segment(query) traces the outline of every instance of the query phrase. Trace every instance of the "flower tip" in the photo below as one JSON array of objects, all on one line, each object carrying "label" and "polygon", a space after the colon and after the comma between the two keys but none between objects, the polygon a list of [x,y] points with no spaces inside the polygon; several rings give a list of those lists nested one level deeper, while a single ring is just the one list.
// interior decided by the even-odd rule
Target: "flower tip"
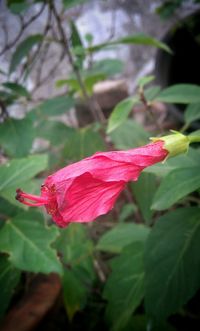
[{"label": "flower tip", "polygon": [[189,141],[188,137],[184,135],[180,132],[174,130],[170,130],[172,134],[168,135],[159,137],[152,137],[150,138],[153,142],[154,143],[158,141],[163,141],[164,143],[163,148],[168,151],[168,157],[172,157],[183,153],[186,153],[188,150],[189,145]]},{"label": "flower tip", "polygon": [[24,198],[20,195],[24,192],[19,188],[17,189],[16,190],[16,194],[15,199],[19,201],[19,202],[23,202],[24,200]]}]

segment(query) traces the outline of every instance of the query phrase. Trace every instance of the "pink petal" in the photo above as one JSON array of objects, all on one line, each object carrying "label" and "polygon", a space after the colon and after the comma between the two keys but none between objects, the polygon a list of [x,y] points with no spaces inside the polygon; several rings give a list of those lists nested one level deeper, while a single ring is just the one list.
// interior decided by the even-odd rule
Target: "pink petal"
[{"label": "pink petal", "polygon": [[95,178],[89,173],[86,173],[76,178],[66,192],[64,199],[58,197],[58,201],[62,200],[62,204],[58,204],[58,209],[64,220],[68,222],[89,222],[93,220],[97,217],[106,213],[113,208],[113,206],[120,192],[124,189],[125,183],[122,181],[105,182]]}]

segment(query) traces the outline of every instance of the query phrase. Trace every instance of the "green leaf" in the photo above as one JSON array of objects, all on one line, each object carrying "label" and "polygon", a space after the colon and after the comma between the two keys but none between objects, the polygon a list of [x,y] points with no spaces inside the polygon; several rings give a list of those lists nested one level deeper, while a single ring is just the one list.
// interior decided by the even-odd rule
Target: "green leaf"
[{"label": "green leaf", "polygon": [[140,211],[144,218],[147,224],[150,224],[153,212],[150,208],[152,203],[153,197],[157,187],[156,183],[156,179],[155,175],[150,174],[146,173],[142,173],[139,178],[138,181],[131,184],[132,191],[140,209]]},{"label": "green leaf", "polygon": [[200,86],[189,84],[178,84],[169,87],[161,91],[161,92],[155,99],[155,100],[168,103],[179,103],[183,104],[192,103],[196,103],[200,102]]},{"label": "green leaf", "polygon": [[142,88],[146,85],[153,81],[155,78],[155,76],[151,75],[149,76],[147,76],[139,78],[139,81],[138,79],[137,83],[140,87],[141,88]]},{"label": "green leaf", "polygon": [[138,103],[139,101],[138,97],[131,97],[126,99],[125,99],[118,103],[112,112],[108,120],[108,124],[107,131],[108,134],[115,130],[118,127],[126,121],[134,105]]},{"label": "green leaf", "polygon": [[68,317],[70,321],[72,320],[76,312],[79,311],[84,308],[85,305],[87,301],[87,290],[86,288],[80,280],[72,271],[66,269],[64,272],[64,275],[62,279],[63,297],[64,303],[67,313]]},{"label": "green leaf", "polygon": [[200,150],[196,149],[194,149],[190,147],[188,153],[183,155],[175,156],[177,157],[167,159],[163,164],[160,163],[152,166],[145,169],[144,172],[149,173],[155,174],[155,175],[163,177],[165,176],[173,170],[177,169],[178,168],[185,168],[198,166],[200,162]]},{"label": "green leaf", "polygon": [[188,105],[184,113],[184,118],[187,125],[190,125],[192,122],[200,119],[200,103],[196,103],[198,104],[192,104]]},{"label": "green leaf", "polygon": [[86,228],[81,224],[71,224],[67,228],[61,231],[60,235],[55,244],[58,251],[62,257],[62,260],[66,268],[64,272],[63,284],[64,294],[63,292],[65,308],[71,321],[76,312],[83,308],[86,304],[89,291],[94,278],[93,255],[93,244],[91,240],[89,240],[86,232]]},{"label": "green leaf", "polygon": [[84,46],[82,42],[81,37],[77,28],[76,24],[71,20],[70,23],[71,32],[71,36],[70,40],[71,40],[72,51],[76,56],[76,65],[80,66],[79,67],[79,68],[83,68],[83,64],[85,57],[85,53]]},{"label": "green leaf", "polygon": [[129,204],[124,204],[120,212],[119,218],[119,222],[123,222],[130,218],[137,210],[137,206],[133,203],[127,203]]},{"label": "green leaf", "polygon": [[61,115],[65,113],[71,109],[73,106],[74,108],[74,100],[72,97],[68,96],[59,96],[45,101],[32,110],[29,114],[30,117],[33,118],[42,117],[46,118],[48,116],[54,116]]},{"label": "green leaf", "polygon": [[56,246],[57,250],[61,253],[63,262],[69,265],[71,269],[78,270],[80,271],[79,275],[81,278],[81,271],[82,273],[82,277],[87,274],[87,281],[92,280],[94,276],[93,262],[92,258],[93,250],[93,245],[92,241],[88,239],[88,234],[87,236],[86,228],[81,224],[70,224],[66,229],[62,229],[60,233],[59,237],[56,242]]},{"label": "green leaf", "polygon": [[12,92],[19,96],[26,97],[26,98],[30,98],[30,94],[24,86],[20,84],[11,82],[6,82],[2,84],[4,87],[8,89]]},{"label": "green leaf", "polygon": [[199,287],[200,271],[200,255],[198,254],[200,238],[200,208],[182,208],[167,214],[160,218],[156,223],[147,241],[145,251],[145,258],[146,292],[145,297],[147,313],[157,319],[163,319],[175,312],[193,296]]},{"label": "green leaf", "polygon": [[11,187],[16,187],[21,184],[21,183],[30,179],[40,172],[46,169],[48,160],[46,155],[34,155],[26,158],[21,159],[17,160],[13,160],[9,162],[4,165],[0,166],[0,192]]},{"label": "green leaf", "polygon": [[13,55],[12,56],[10,64],[9,73],[10,74],[14,72],[23,59],[23,58],[27,56],[28,54],[32,49],[32,48],[43,40],[43,36],[39,34],[35,34],[28,37],[19,44],[16,49]]},{"label": "green leaf", "polygon": [[144,144],[148,143],[149,134],[147,133],[141,125],[136,122],[132,120],[127,120],[127,121],[110,134],[111,139],[113,143],[114,143],[116,148],[121,149],[128,149],[144,145]]},{"label": "green leaf", "polygon": [[32,122],[29,118],[25,118],[21,120],[17,120],[9,118],[4,122],[5,123],[0,124],[1,129],[0,132],[0,144],[3,148],[5,152],[8,156],[17,157],[21,157],[25,156],[29,153],[32,146],[33,141],[35,137],[35,129]]},{"label": "green leaf", "polygon": [[[98,73],[89,75],[84,79],[84,83],[86,87],[88,93],[91,95],[93,94],[93,88],[96,83],[105,79],[105,75],[102,71],[102,73]],[[80,88],[80,84],[78,88],[78,89],[81,93],[79,94],[82,94],[82,92]]]},{"label": "green leaf", "polygon": [[199,166],[195,167],[191,167],[182,169],[177,169],[169,173],[162,181],[154,197],[153,201],[152,208],[156,210],[162,210],[166,209],[170,207],[188,194],[197,190],[200,186],[200,175]]},{"label": "green leaf", "polygon": [[20,271],[15,268],[7,259],[5,256],[0,256],[0,286],[1,290],[0,303],[0,318],[3,316],[7,308],[14,293],[16,285],[17,285],[20,279]]},{"label": "green leaf", "polygon": [[135,243],[128,246],[124,249],[119,257],[115,258],[112,262],[112,272],[107,281],[104,291],[103,295],[108,301],[106,311],[106,315],[111,325],[112,325],[111,330],[114,331],[120,331],[124,328],[131,318],[134,311],[140,303],[144,295],[144,274],[143,255],[144,245],[141,243]]},{"label": "green leaf", "polygon": [[52,144],[56,146],[63,145],[71,136],[74,132],[76,130],[72,128],[65,125],[64,123],[47,120],[48,121],[40,121],[39,124],[36,129],[37,135],[39,137],[49,140],[51,143]]},{"label": "green leaf", "polygon": [[65,9],[68,9],[77,5],[79,5],[83,4],[89,0],[63,0],[63,2]]},{"label": "green leaf", "polygon": [[[15,199],[16,191],[16,185],[13,186],[8,188],[6,188],[0,192],[1,197],[2,197],[12,204],[13,205],[14,205],[20,209],[27,210],[28,208],[28,207],[20,203],[19,202],[19,201]],[[42,182],[42,180],[37,179],[34,179],[23,182],[19,182],[21,183],[17,186],[19,187],[25,191],[27,192],[31,192],[32,194],[36,194],[36,195],[40,194],[40,189]]]},{"label": "green leaf", "polygon": [[0,198],[0,219],[2,219],[4,225],[5,220],[8,218],[15,216],[20,213],[21,213],[21,209],[15,206],[14,206],[5,199],[1,197]]},{"label": "green leaf", "polygon": [[98,151],[101,151],[105,150],[105,145],[99,133],[94,131],[90,128],[84,128],[74,132],[69,138],[66,143],[64,149],[63,153],[64,157],[70,160],[76,161],[88,156],[89,156]]},{"label": "green leaf", "polygon": [[[93,87],[97,82],[101,81],[106,78],[105,74],[100,72],[99,73],[91,70],[87,72],[83,71],[83,76],[82,76],[84,84],[86,88],[88,93],[91,95],[93,92]],[[56,86],[59,87],[61,87],[65,85],[69,86],[71,91],[73,92],[77,92],[78,94],[82,96],[82,90],[79,83],[77,79],[73,77],[75,75],[72,75],[72,78],[67,79],[63,80],[59,80],[56,82]]]},{"label": "green leaf", "polygon": [[174,327],[173,327],[168,323],[164,321],[160,322],[156,322],[148,319],[149,318],[145,315],[141,315],[141,314],[136,315],[134,314],[127,325],[126,326],[122,331],[149,331],[147,330],[156,331],[176,331]]},{"label": "green leaf", "polygon": [[121,60],[117,59],[105,59],[98,61],[93,64],[92,71],[102,73],[109,77],[117,74],[122,73],[124,67],[124,63]]},{"label": "green leaf", "polygon": [[12,219],[7,221],[0,232],[0,250],[5,253],[9,254],[9,261],[11,261],[13,265],[20,269],[37,273],[38,272],[46,273],[55,272],[61,274],[62,272],[62,267],[57,257],[56,253],[57,252],[50,247],[51,243],[55,241],[59,234],[58,230],[55,226],[47,227],[40,221],[40,213],[31,211],[19,215]]},{"label": "green leaf", "polygon": [[154,86],[149,88],[148,88],[144,90],[144,94],[147,101],[153,101],[159,93],[161,89],[159,86]]},{"label": "green leaf", "polygon": [[[189,137],[194,136],[200,136],[200,129],[194,131],[188,135]],[[196,148],[195,150],[197,150]],[[198,151],[200,151],[199,149]]]},{"label": "green leaf", "polygon": [[72,21],[70,21],[71,35],[71,39],[72,47],[75,48],[78,46],[79,47],[83,47],[83,44],[78,30],[75,23]]},{"label": "green leaf", "polygon": [[[104,80],[107,77],[109,77],[122,72],[123,68],[123,62],[117,59],[104,59],[93,64],[92,68],[88,69],[89,70],[82,69],[81,72],[80,72],[85,85],[90,88],[89,89],[90,94],[93,86],[96,82]],[[72,74],[67,78],[69,79],[59,80],[56,82],[56,86],[59,87],[66,85],[70,86],[71,90],[74,91],[78,91],[81,95],[81,91],[80,86],[74,74]]]},{"label": "green leaf", "polygon": [[4,90],[0,90],[0,97],[3,103],[7,106],[12,105],[18,97],[14,94]]},{"label": "green leaf", "polygon": [[164,50],[169,53],[172,53],[170,49],[167,45],[148,35],[142,34],[136,34],[134,35],[130,35],[120,38],[116,40],[107,42],[97,45],[88,48],[89,53],[90,52],[94,52],[99,51],[104,48],[110,46],[117,45],[121,45],[125,44],[125,45],[129,44],[133,44],[146,45],[155,47],[160,48]]},{"label": "green leaf", "polygon": [[22,0],[7,0],[6,2],[9,9],[13,14],[19,14],[24,11],[28,9],[30,6],[30,4],[26,2],[28,1]]},{"label": "green leaf", "polygon": [[[122,331],[147,331],[148,319],[145,315],[143,315],[137,314],[139,315],[134,314],[127,324],[126,327],[123,328]],[[150,329],[153,331],[155,330]]]},{"label": "green leaf", "polygon": [[100,239],[96,247],[96,249],[113,253],[120,253],[124,247],[132,243],[137,242],[144,242],[146,239],[149,233],[149,228],[145,226],[140,224],[130,223],[124,223],[116,226],[111,230],[105,233]]},{"label": "green leaf", "polygon": [[177,8],[179,8],[184,0],[180,0],[176,1],[172,0],[167,0],[169,1],[166,1],[158,7],[156,9],[156,13],[160,15],[161,18],[165,20],[171,18],[174,13],[175,12]]}]

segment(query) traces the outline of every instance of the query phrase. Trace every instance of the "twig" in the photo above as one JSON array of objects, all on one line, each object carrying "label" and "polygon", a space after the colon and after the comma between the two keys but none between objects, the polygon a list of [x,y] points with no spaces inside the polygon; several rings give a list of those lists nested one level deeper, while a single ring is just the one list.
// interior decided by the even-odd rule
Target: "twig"
[{"label": "twig", "polygon": [[37,82],[35,86],[32,91],[33,94],[41,85],[42,85],[55,73],[60,64],[64,58],[65,54],[64,50],[63,50],[59,58],[58,57],[58,61],[54,66],[48,73],[47,75],[38,81]]},{"label": "twig", "polygon": [[[24,72],[22,69],[22,74],[21,76],[22,80],[25,80],[27,76],[32,70],[34,66],[38,59],[38,55],[45,41],[45,37],[47,36],[49,29],[50,31],[51,23],[51,12],[49,9],[46,22],[42,35],[43,35],[43,39],[39,43],[31,59],[26,62],[24,68],[25,68]],[[22,77],[24,73],[24,78],[22,78]],[[30,61],[32,63],[29,65]]]},{"label": "twig", "polygon": [[84,98],[88,105],[89,110],[96,121],[105,122],[105,118],[103,113],[99,105],[94,98],[94,97],[90,98],[88,94],[81,75],[79,70],[75,63],[70,49],[69,44],[67,39],[59,16],[53,1],[49,0],[49,5],[54,15],[57,25],[59,33],[61,38],[61,42],[65,50],[68,57],[69,62],[75,74]]},{"label": "twig", "polygon": [[148,115],[150,115],[151,119],[152,119],[156,126],[158,131],[160,132],[164,131],[163,130],[158,121],[157,120],[157,119],[153,111],[152,110],[151,103],[147,101],[146,97],[145,97],[143,88],[139,88],[139,94],[140,100],[144,106],[146,110]]},{"label": "twig", "polygon": [[0,106],[1,112],[0,117],[1,117],[3,121],[9,117],[9,115],[7,111],[7,109],[5,104],[1,99],[0,101]]},{"label": "twig", "polygon": [[40,16],[44,9],[46,5],[45,1],[41,7],[41,9],[26,22],[24,22],[24,20],[22,16],[20,15],[18,15],[18,17],[20,21],[20,30],[15,38],[10,42],[5,43],[5,44],[4,48],[0,51],[0,56],[2,55],[11,48],[18,42],[22,35],[25,29]]}]

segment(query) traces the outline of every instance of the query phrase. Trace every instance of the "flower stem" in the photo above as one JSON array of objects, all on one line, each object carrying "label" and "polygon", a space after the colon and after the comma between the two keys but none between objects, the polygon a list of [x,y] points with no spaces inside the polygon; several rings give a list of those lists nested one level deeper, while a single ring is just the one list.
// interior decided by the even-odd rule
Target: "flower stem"
[{"label": "flower stem", "polygon": [[196,142],[200,142],[200,136],[191,135],[187,137],[189,138],[188,139],[190,143]]}]

